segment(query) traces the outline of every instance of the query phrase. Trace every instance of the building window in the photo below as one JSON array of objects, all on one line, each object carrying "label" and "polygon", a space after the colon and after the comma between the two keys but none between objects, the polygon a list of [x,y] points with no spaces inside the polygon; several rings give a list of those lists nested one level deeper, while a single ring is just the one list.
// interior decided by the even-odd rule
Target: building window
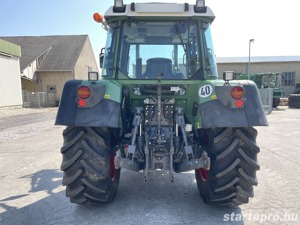
[{"label": "building window", "polygon": [[295,74],[297,73],[293,72],[283,72],[282,75],[283,73],[284,81],[284,86],[295,86]]}]

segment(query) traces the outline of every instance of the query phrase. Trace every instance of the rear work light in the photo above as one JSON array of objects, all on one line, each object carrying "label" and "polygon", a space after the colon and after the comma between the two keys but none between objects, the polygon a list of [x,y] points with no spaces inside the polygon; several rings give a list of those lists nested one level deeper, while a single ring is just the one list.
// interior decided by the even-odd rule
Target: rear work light
[{"label": "rear work light", "polygon": [[237,99],[235,100],[240,99],[244,96],[245,92],[243,87],[238,86],[233,88],[232,87],[231,94],[232,98]]},{"label": "rear work light", "polygon": [[114,7],[119,8],[123,8],[124,7],[123,0],[115,0],[114,3]]},{"label": "rear work light", "polygon": [[201,8],[205,7],[205,0],[196,0],[196,6],[197,8]]},{"label": "rear work light", "polygon": [[91,81],[97,81],[99,79],[98,76],[98,72],[88,72],[88,80]]},{"label": "rear work light", "polygon": [[223,81],[224,79],[227,83],[228,82],[234,79],[234,72],[232,71],[224,71],[223,74]]},{"label": "rear work light", "polygon": [[123,0],[116,0],[114,1],[113,12],[116,13],[124,13],[126,9],[124,3],[123,5]]},{"label": "rear work light", "polygon": [[90,98],[91,92],[89,88],[85,86],[82,86],[78,88],[77,92],[77,96],[82,99],[87,99],[89,96]]},{"label": "rear work light", "polygon": [[205,5],[205,0],[196,0],[196,4],[194,6],[194,12],[197,13],[206,13],[207,7]]}]

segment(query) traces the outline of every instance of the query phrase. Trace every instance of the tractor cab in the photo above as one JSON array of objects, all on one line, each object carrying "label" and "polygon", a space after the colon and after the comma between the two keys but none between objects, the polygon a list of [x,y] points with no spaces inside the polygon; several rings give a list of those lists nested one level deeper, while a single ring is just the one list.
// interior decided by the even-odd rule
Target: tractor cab
[{"label": "tractor cab", "polygon": [[[104,60],[101,60],[102,74],[104,78],[149,80],[153,79],[157,79],[157,75],[161,74],[163,80],[171,80],[175,79],[184,80],[206,79],[208,77],[218,77],[217,70],[210,29],[210,24],[213,20],[214,16],[210,9],[204,6],[199,8],[184,4],[149,3],[145,4],[133,3],[130,5],[123,5],[123,10],[117,10],[117,6],[112,7],[105,13],[105,20],[101,21],[108,32],[105,53],[103,54]],[[159,16],[152,16],[151,13],[156,13],[160,11]],[[170,13],[173,17],[167,17]]]}]

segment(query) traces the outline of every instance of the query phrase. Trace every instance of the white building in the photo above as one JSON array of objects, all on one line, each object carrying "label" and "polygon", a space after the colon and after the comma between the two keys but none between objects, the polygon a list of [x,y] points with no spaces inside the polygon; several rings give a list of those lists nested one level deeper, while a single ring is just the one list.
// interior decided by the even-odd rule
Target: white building
[{"label": "white building", "polygon": [[[283,83],[285,92],[285,96],[287,97],[294,92],[295,88],[295,84],[300,81],[300,56],[275,56],[257,57],[253,56],[255,57],[251,57],[251,62],[249,70],[249,74],[262,73],[281,73],[283,76]],[[249,57],[217,57],[217,63],[219,75],[221,79],[223,71],[233,71],[237,73],[246,74],[249,63]]]},{"label": "white building", "polygon": [[11,43],[0,39],[0,107],[22,107],[22,93],[21,88],[20,67],[20,63],[19,59],[21,56],[21,50],[20,46]]}]

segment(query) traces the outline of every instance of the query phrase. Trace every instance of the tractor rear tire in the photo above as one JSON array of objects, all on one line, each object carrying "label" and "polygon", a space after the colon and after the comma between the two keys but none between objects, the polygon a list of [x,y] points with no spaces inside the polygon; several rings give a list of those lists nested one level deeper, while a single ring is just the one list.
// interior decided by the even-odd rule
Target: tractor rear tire
[{"label": "tractor rear tire", "polygon": [[251,127],[247,128],[218,128],[208,130],[208,148],[207,153],[211,160],[211,166],[210,170],[199,169],[195,171],[197,185],[201,196],[205,203],[220,205],[230,205],[234,206],[248,203],[249,197],[253,197],[253,186],[257,185],[256,171],[260,169],[260,167],[257,161],[257,155],[260,150],[256,143],[257,132],[254,128]]},{"label": "tractor rear tire", "polygon": [[61,169],[64,173],[63,180],[63,185],[66,186],[66,196],[70,198],[70,202],[83,205],[87,204],[92,205],[97,205],[112,202],[116,194],[120,177],[120,169],[115,169],[114,164],[114,152],[111,152],[110,147],[110,136],[107,128],[77,127],[68,127],[63,131],[64,143],[61,152],[63,156],[61,167]]}]

